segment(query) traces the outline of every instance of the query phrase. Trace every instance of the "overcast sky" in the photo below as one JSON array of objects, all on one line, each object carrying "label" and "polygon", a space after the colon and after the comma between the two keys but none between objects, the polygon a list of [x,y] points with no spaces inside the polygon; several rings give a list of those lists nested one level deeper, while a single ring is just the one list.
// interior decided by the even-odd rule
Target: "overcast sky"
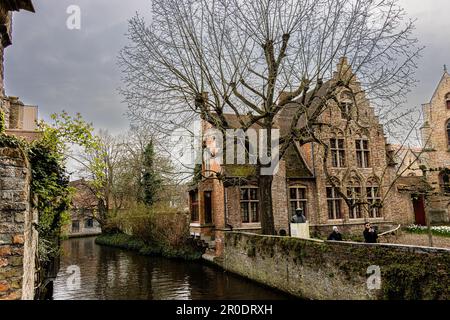
[{"label": "overcast sky", "polygon": [[[105,128],[115,134],[128,129],[128,121],[124,115],[126,107],[117,91],[121,77],[117,62],[118,51],[126,44],[127,20],[137,12],[151,20],[151,0],[34,0],[36,14],[23,11],[14,15],[13,38],[13,45],[6,50],[6,86],[7,94],[21,97],[23,102],[40,106],[40,117],[47,119],[49,114],[62,111],[79,112],[97,128]],[[417,106],[429,100],[442,74],[444,63],[450,65],[450,20],[448,16],[450,9],[450,0],[400,0],[412,18],[417,18],[417,36],[426,49],[419,64],[418,75],[420,83],[409,97],[409,105]],[[68,5],[78,5],[81,9],[81,30],[70,30],[65,26],[68,16],[66,12]]]}]

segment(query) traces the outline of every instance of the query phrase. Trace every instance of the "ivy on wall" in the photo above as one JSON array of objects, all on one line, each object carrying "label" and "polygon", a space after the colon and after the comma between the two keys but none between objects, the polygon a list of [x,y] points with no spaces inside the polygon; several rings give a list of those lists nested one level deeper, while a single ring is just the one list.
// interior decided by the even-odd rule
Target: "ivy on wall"
[{"label": "ivy on wall", "polygon": [[1,109],[0,111],[0,134],[3,134],[5,132],[6,128],[5,115],[3,111]]},{"label": "ivy on wall", "polygon": [[[39,123],[40,138],[30,143],[20,138],[4,134],[3,126],[0,121],[0,147],[20,148],[30,163],[31,171],[31,184],[32,206],[37,209],[39,216],[39,221],[36,227],[39,234],[39,259],[41,264],[45,264],[60,255],[60,240],[62,236],[62,228],[70,219],[69,211],[73,193],[73,189],[69,186],[69,176],[66,170],[66,163],[69,145],[78,145],[84,148],[99,148],[98,140],[93,134],[93,127],[85,122],[78,113],[74,118],[65,112],[50,116],[53,121],[51,125],[43,122]],[[4,118],[0,113],[0,120]]]}]

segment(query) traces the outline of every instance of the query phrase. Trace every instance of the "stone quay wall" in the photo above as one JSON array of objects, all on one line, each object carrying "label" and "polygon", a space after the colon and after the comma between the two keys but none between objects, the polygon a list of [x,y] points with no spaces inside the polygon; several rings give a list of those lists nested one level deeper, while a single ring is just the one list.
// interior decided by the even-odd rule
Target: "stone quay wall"
[{"label": "stone quay wall", "polygon": [[319,300],[344,300],[425,299],[450,300],[450,250],[408,246],[381,244],[369,244],[349,242],[338,242],[300,239],[287,237],[264,236],[246,233],[226,232],[223,256],[214,260],[226,270],[301,298]]},{"label": "stone quay wall", "polygon": [[32,225],[38,221],[37,212],[32,209],[30,195],[30,183],[31,173],[29,164],[23,152],[18,148],[0,147],[0,300],[32,300],[34,296],[35,261],[37,248],[38,234]]}]

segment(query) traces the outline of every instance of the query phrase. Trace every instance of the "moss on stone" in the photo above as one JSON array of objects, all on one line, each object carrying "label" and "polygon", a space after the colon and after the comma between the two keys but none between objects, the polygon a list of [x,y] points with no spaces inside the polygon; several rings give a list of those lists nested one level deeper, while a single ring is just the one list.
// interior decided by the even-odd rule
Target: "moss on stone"
[{"label": "moss on stone", "polygon": [[421,299],[425,300],[432,299],[446,300],[450,299],[450,281],[448,276],[450,265],[450,254],[442,250],[421,249],[397,246],[372,245],[345,243],[335,243],[319,242],[287,237],[275,237],[233,233],[226,233],[226,247],[229,242],[235,247],[244,246],[249,257],[263,259],[273,259],[275,255],[280,253],[295,264],[315,270],[322,270],[325,276],[331,280],[339,278],[347,282],[349,286],[359,286],[368,278],[367,271],[368,267],[374,265],[381,267],[382,287],[376,294],[377,299]]}]

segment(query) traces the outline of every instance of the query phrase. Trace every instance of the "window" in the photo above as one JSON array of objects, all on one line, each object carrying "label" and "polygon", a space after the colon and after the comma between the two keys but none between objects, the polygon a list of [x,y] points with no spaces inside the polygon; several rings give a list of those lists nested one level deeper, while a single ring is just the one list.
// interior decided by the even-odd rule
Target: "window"
[{"label": "window", "polygon": [[439,177],[441,189],[441,192],[446,193],[450,193],[450,176],[448,172],[446,171],[444,171],[440,173]]},{"label": "window", "polygon": [[344,139],[336,139],[332,138],[334,139],[330,139],[331,154],[332,162],[332,166],[336,168],[340,168],[345,167],[345,154]]},{"label": "window", "polygon": [[204,209],[205,223],[208,224],[212,223],[213,222],[212,215],[212,192],[208,191],[206,192],[204,192]]},{"label": "window", "polygon": [[290,187],[289,190],[290,212],[291,217],[295,215],[295,212],[297,208],[299,208],[303,209],[303,212],[306,217],[307,215],[306,205],[307,203],[306,192],[306,188],[302,187]]},{"label": "window", "polygon": [[379,187],[374,185],[373,186],[369,186],[366,188],[367,194],[367,198],[369,209],[369,217],[372,218],[381,218],[381,200],[379,192]]},{"label": "window", "polygon": [[445,98],[446,102],[446,105],[447,109],[450,109],[450,93],[448,93]]},{"label": "window", "polygon": [[240,199],[242,223],[256,223],[260,222],[259,209],[258,188],[252,188],[249,187],[245,188],[241,188],[241,199]]},{"label": "window", "polygon": [[330,220],[342,219],[341,202],[342,200],[336,188],[332,187],[328,187],[326,188],[327,192],[328,216]]},{"label": "window", "polygon": [[198,196],[198,192],[191,192],[190,195],[190,204],[191,218],[191,222],[199,222],[199,209]]},{"label": "window", "polygon": [[360,140],[356,140],[356,152],[357,164],[359,168],[369,168],[370,166],[370,162],[369,158],[370,156],[369,145],[369,141],[365,139],[358,139]]},{"label": "window", "polygon": [[72,223],[72,233],[78,233],[80,230],[80,224],[78,220],[73,220]]},{"label": "window", "polygon": [[350,205],[349,211],[350,219],[360,219],[364,216],[362,216],[361,194],[361,187],[357,186],[351,186],[347,188],[347,197],[349,201]]},{"label": "window", "polygon": [[85,228],[93,228],[94,226],[94,222],[92,218],[89,218],[85,220]]},{"label": "window", "polygon": [[448,145],[450,148],[450,120],[449,120],[446,127],[447,135],[447,139]]}]

